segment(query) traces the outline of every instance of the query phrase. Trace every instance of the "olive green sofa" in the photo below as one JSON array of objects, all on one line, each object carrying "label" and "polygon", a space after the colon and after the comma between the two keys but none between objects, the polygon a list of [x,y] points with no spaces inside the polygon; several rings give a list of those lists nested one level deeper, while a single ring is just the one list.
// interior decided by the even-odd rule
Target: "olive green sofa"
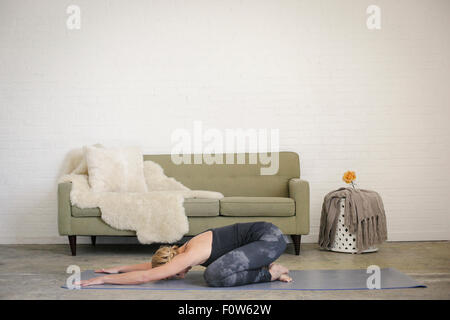
[{"label": "olive green sofa", "polygon": [[[293,152],[279,152],[279,171],[273,175],[261,175],[261,168],[269,167],[260,163],[259,158],[256,164],[251,164],[249,154],[245,154],[245,164],[237,164],[237,154],[233,155],[235,160],[233,164],[222,159],[229,164],[175,164],[172,160],[170,155],[145,155],[143,160],[151,160],[161,165],[166,175],[174,178],[193,190],[207,190],[221,192],[224,196],[222,200],[208,199],[186,199],[184,205],[189,224],[188,236],[199,234],[209,228],[219,227],[239,222],[268,221],[279,227],[285,235],[291,235],[296,255],[300,253],[301,235],[307,235],[310,229],[309,216],[309,185],[307,181],[300,179],[300,167],[298,154]],[[71,204],[70,199],[71,183],[60,183],[58,187],[58,225],[60,235],[68,236],[72,254],[76,256],[76,236],[91,236],[92,244],[95,245],[96,236],[135,236],[135,231],[123,231],[112,228],[102,221],[100,208],[81,209]]]}]

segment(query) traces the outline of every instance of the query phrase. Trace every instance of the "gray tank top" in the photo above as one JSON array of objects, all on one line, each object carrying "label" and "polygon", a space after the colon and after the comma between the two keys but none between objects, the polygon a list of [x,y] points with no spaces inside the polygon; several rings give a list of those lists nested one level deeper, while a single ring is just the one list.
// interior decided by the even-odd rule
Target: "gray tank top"
[{"label": "gray tank top", "polygon": [[257,232],[264,229],[265,222],[252,222],[250,223],[238,223],[218,228],[209,229],[206,231],[212,231],[212,245],[210,257],[201,265],[206,267],[222,255],[231,251],[248,243],[257,240],[261,236],[261,232]]}]

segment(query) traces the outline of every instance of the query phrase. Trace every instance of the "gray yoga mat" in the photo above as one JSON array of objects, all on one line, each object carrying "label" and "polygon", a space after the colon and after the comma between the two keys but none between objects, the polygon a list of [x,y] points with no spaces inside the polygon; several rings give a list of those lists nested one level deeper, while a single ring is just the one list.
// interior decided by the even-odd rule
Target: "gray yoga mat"
[{"label": "gray yoga mat", "polygon": [[[109,284],[84,287],[80,289],[145,290],[368,290],[367,285],[367,280],[372,274],[366,273],[366,269],[358,269],[354,270],[292,270],[288,273],[294,281],[287,283],[278,281],[245,285],[234,287],[208,287],[204,280],[202,271],[191,271],[187,274],[185,279],[163,280],[137,285],[113,285]],[[397,270],[392,268],[385,268],[380,270],[381,289],[392,289],[409,288],[426,287],[408,276]],[[81,281],[102,275],[91,270],[81,272]],[[66,284],[61,287],[67,289]]]}]

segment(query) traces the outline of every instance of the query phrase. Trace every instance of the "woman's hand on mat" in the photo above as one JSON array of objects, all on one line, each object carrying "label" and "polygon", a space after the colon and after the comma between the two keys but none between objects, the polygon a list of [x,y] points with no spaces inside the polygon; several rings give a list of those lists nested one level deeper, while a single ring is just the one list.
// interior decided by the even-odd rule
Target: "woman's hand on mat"
[{"label": "woman's hand on mat", "polygon": [[112,267],[114,268],[100,269],[95,270],[96,273],[100,273],[115,274],[119,273],[120,271],[118,267]]},{"label": "woman's hand on mat", "polygon": [[93,285],[97,285],[104,284],[104,282],[103,277],[98,277],[87,280],[83,280],[79,282],[75,283],[75,285],[80,285],[82,287]]}]

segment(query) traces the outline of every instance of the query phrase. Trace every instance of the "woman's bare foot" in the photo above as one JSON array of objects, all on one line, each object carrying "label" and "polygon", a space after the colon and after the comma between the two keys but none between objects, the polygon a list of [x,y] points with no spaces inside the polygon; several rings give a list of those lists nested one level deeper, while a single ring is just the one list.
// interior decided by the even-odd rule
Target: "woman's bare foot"
[{"label": "woman's bare foot", "polygon": [[279,264],[273,263],[269,266],[269,271],[271,275],[272,276],[271,281],[280,280],[278,281],[289,282],[293,280],[288,276],[288,274],[289,270],[285,267]]},{"label": "woman's bare foot", "polygon": [[292,278],[287,275],[289,274],[282,274],[278,280],[284,282],[292,282]]}]

